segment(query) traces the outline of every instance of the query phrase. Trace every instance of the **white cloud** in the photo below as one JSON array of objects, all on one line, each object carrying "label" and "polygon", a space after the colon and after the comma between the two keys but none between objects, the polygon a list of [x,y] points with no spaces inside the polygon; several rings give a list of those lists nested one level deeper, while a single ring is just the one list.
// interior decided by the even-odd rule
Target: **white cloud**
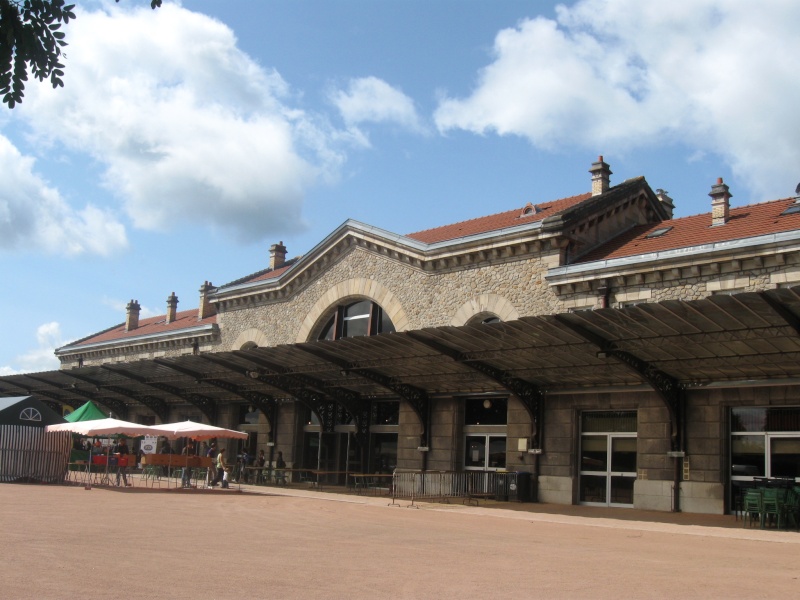
[{"label": "white cloud", "polygon": [[54,349],[63,345],[59,323],[51,322],[40,325],[36,332],[37,346],[36,348],[16,357],[15,362],[19,367],[18,369],[10,366],[0,366],[0,376],[17,374],[57,370],[60,364],[54,353]]},{"label": "white cloud", "polygon": [[69,206],[57,191],[53,188],[36,173],[34,158],[22,155],[5,136],[0,135],[0,178],[3,182],[0,192],[0,251],[25,251],[34,250],[71,255],[92,254],[107,255],[127,247],[125,227],[108,212],[90,205],[77,210]]},{"label": "white cloud", "polygon": [[414,132],[423,132],[424,130],[412,99],[399,90],[394,88],[384,81],[375,77],[364,77],[350,80],[347,91],[341,90],[332,91],[329,95],[330,100],[337,108],[346,124],[351,127],[364,123],[394,123]]},{"label": "white cloud", "polygon": [[306,189],[323,179],[334,177],[343,159],[338,135],[321,121],[291,106],[293,99],[290,88],[278,73],[261,67],[237,48],[233,32],[220,22],[170,3],[157,10],[111,6],[107,12],[82,12],[79,19],[69,25],[69,48],[64,89],[52,90],[46,85],[30,85],[25,101],[18,109],[44,143],[57,143],[89,155],[104,168],[104,185],[121,200],[135,226],[150,230],[167,230],[178,224],[191,223],[220,228],[245,241],[302,229],[301,208]]},{"label": "white cloud", "polygon": [[466,98],[443,97],[434,116],[440,131],[460,129],[481,134],[521,135],[540,148],[580,147],[612,153],[682,142],[699,151],[720,154],[754,191],[770,197],[785,196],[796,182],[800,160],[800,115],[794,99],[800,96],[800,80],[796,73],[796,57],[800,55],[800,40],[795,31],[800,18],[800,3],[781,0],[765,1],[757,6],[738,0],[679,0],[657,3],[634,0],[584,0],[570,7],[559,6],[556,20],[541,18],[525,20],[516,27],[499,32],[495,40],[493,62],[480,71],[476,86]]}]

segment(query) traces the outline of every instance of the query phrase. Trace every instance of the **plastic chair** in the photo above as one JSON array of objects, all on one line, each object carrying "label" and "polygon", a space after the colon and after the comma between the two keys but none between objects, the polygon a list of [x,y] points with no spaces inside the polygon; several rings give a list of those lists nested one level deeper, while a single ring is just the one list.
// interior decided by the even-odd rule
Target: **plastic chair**
[{"label": "plastic chair", "polygon": [[761,525],[763,529],[767,523],[774,523],[779,530],[783,524],[783,507],[785,503],[785,489],[767,488],[763,490],[762,499],[762,514]]},{"label": "plastic chair", "polygon": [[760,526],[763,528],[763,516],[762,495],[760,490],[752,489],[746,492],[743,499],[743,527],[746,527],[749,518],[751,528],[755,516],[758,516]]}]

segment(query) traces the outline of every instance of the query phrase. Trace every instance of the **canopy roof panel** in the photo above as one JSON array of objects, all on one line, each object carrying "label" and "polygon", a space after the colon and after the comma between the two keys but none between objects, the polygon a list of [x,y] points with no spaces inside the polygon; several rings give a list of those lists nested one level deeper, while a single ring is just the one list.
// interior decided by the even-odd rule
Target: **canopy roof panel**
[{"label": "canopy roof panel", "polygon": [[89,399],[124,417],[128,406],[142,402],[164,420],[170,405],[193,403],[209,417],[218,403],[250,401],[254,398],[291,398],[310,393],[323,399],[343,392],[371,399],[397,397],[397,385],[411,386],[432,396],[491,392],[506,393],[502,378],[514,378],[528,382],[544,392],[581,388],[646,385],[646,377],[618,356],[633,356],[648,368],[659,370],[683,386],[699,386],[717,382],[800,378],[800,287],[711,297],[695,301],[666,301],[616,309],[605,309],[523,318],[510,322],[434,328],[364,337],[120,363],[58,371],[0,377],[0,397],[33,395],[51,403],[79,405]]}]

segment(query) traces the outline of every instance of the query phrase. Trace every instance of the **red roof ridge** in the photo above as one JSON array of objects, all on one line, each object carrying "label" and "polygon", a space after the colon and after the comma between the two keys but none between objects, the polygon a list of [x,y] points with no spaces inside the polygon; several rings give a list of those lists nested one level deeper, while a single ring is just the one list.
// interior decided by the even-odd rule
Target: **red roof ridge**
[{"label": "red roof ridge", "polygon": [[[491,225],[492,222],[502,218],[508,219],[513,215],[513,219],[521,222],[535,222],[559,213],[576,203],[591,198],[591,192],[587,192],[553,200],[534,203],[529,202],[522,206],[499,212],[439,226],[406,234],[407,237],[428,243],[443,241],[510,227],[518,223],[507,222]],[[448,235],[432,240],[430,234],[439,231],[443,232],[447,230],[459,227],[466,227],[467,231],[458,235]],[[522,214],[526,206],[532,206],[542,209],[528,214]],[[544,215],[543,211],[558,204],[566,205]],[[486,222],[486,227],[482,229],[468,226],[479,225],[482,221]]]},{"label": "red roof ridge", "polygon": [[125,322],[80,339],[64,346],[62,350],[72,349],[87,345],[121,340],[136,337],[142,335],[155,335],[161,333],[170,333],[202,325],[208,325],[216,323],[216,313],[201,320],[197,319],[200,307],[177,312],[174,320],[166,324],[166,314],[159,315],[140,320],[138,326],[134,329],[126,331]]}]

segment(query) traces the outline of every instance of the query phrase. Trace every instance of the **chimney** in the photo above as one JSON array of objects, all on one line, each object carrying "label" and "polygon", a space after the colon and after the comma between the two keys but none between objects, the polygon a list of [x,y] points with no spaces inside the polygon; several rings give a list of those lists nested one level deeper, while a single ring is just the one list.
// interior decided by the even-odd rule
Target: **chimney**
[{"label": "chimney", "polygon": [[132,300],[127,304],[126,308],[127,314],[126,313],[125,331],[131,331],[138,328],[140,311],[140,306],[137,300]]},{"label": "chimney", "polygon": [[274,270],[282,266],[285,262],[287,249],[286,248],[281,241],[277,244],[273,244],[270,248],[270,262],[269,267]]},{"label": "chimney", "polygon": [[607,192],[610,186],[610,176],[612,173],[608,164],[604,162],[602,154],[600,155],[597,162],[593,163],[591,168],[589,171],[592,176],[592,196],[596,196],[601,194]]},{"label": "chimney", "polygon": [[215,314],[216,312],[215,306],[210,303],[209,298],[210,293],[214,288],[214,286],[206,280],[199,290],[200,294],[200,298],[198,314],[198,320],[204,319]]},{"label": "chimney", "polygon": [[166,323],[168,324],[174,322],[176,319],[178,299],[173,292],[167,299],[167,306]]},{"label": "chimney", "polygon": [[667,219],[672,219],[674,210],[674,201],[668,196],[668,192],[662,189],[656,189],[656,196],[659,201],[664,209],[668,216]]},{"label": "chimney", "polygon": [[729,187],[723,183],[723,179],[720,177],[715,185],[711,189],[709,195],[712,199],[712,226],[724,225],[729,219],[729,211],[730,207],[729,200],[732,196],[729,191]]}]

